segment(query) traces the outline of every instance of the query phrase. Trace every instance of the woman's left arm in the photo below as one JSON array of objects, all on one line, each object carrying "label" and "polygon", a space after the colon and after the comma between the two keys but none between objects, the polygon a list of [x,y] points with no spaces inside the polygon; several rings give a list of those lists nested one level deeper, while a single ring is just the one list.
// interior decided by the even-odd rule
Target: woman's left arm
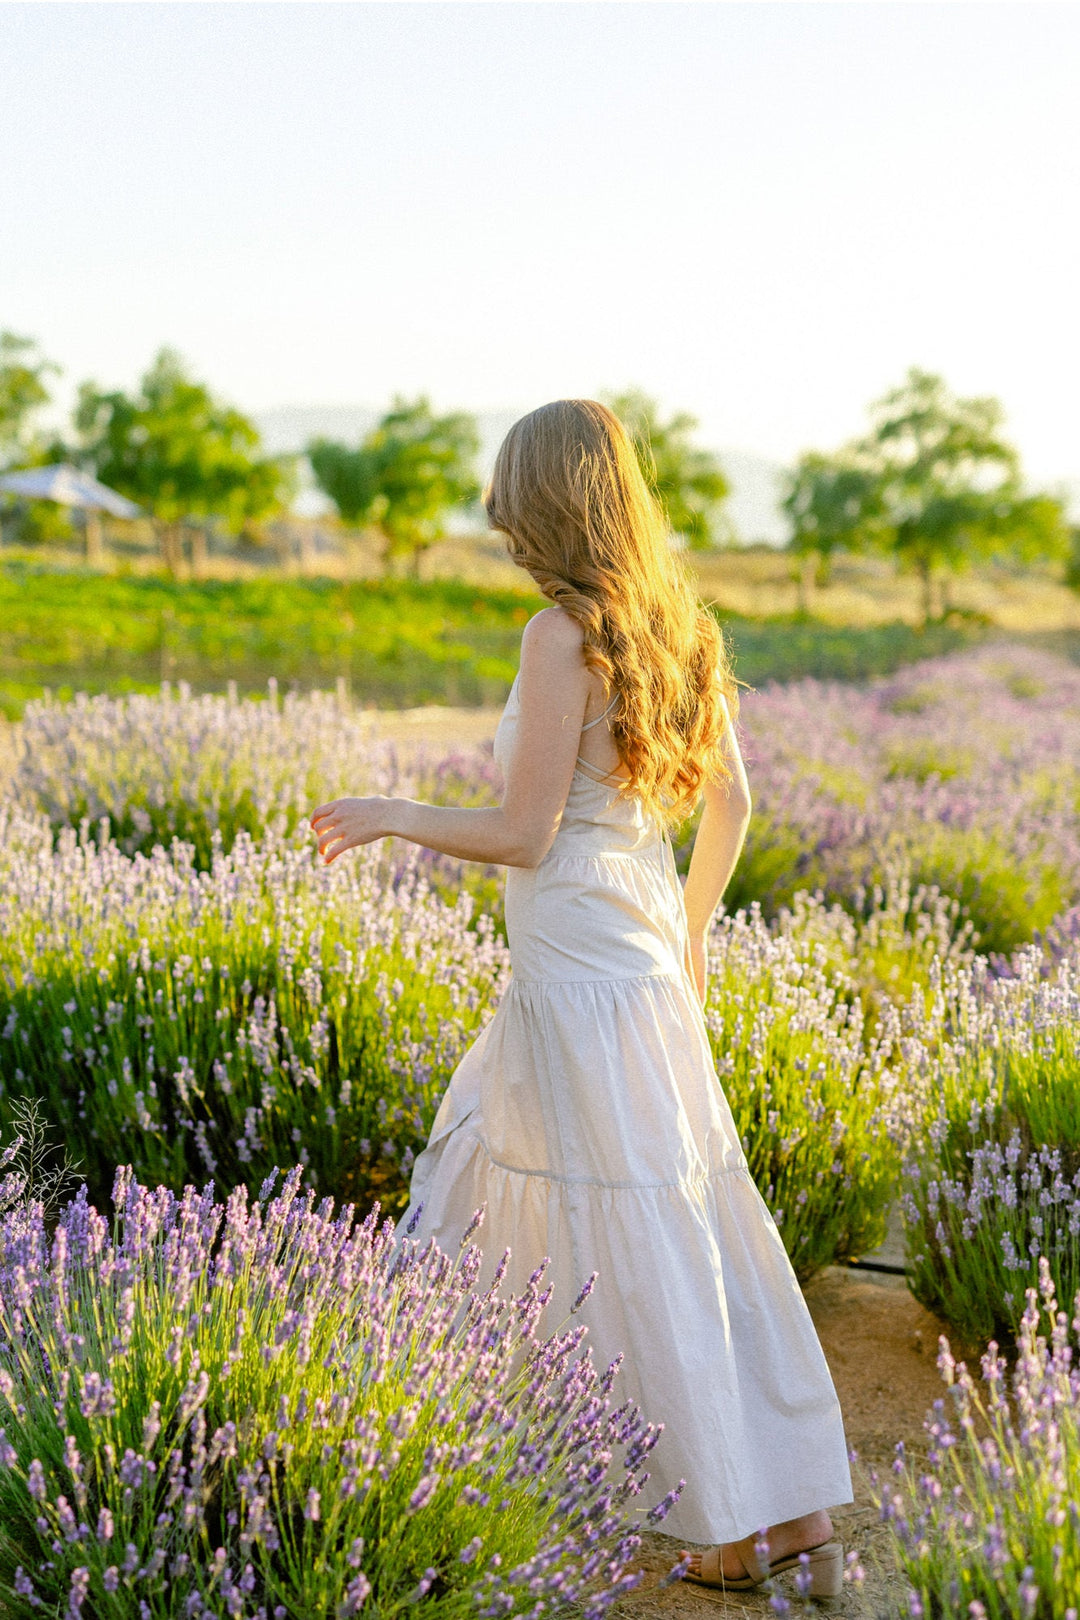
[{"label": "woman's left arm", "polygon": [[522,636],[519,722],[500,806],[477,809],[437,806],[403,798],[371,797],[338,799],[316,809],[310,820],[326,865],[351,848],[393,835],[448,855],[488,863],[535,868],[549,849],[557,831],[572,779],[589,689],[581,627],[559,607],[543,610],[531,619]]}]

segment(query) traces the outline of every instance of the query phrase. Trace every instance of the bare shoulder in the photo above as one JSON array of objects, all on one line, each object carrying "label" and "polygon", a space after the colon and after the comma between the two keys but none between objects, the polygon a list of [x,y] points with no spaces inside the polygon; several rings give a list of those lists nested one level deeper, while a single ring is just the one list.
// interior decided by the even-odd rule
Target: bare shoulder
[{"label": "bare shoulder", "polygon": [[528,622],[522,636],[522,654],[543,660],[550,658],[564,661],[575,653],[580,653],[584,643],[584,633],[580,624],[562,608],[556,605],[537,612]]}]

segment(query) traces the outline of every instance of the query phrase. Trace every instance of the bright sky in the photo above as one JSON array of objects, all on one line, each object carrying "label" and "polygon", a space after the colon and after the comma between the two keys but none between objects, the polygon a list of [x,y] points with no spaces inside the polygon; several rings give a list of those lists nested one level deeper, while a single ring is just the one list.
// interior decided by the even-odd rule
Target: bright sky
[{"label": "bright sky", "polygon": [[429,392],[439,407],[528,408],[550,398],[636,385],[700,417],[705,442],[788,459],[805,447],[829,448],[862,428],[865,405],[919,363],[962,392],[997,394],[1032,481],[1080,477],[1080,92],[1080,6],[1069,4],[494,3],[490,4],[0,4],[0,325],[35,336],[65,368],[65,387],[84,377],[129,387],[166,341],[223,395],[251,411],[284,404],[384,404],[394,392]]}]

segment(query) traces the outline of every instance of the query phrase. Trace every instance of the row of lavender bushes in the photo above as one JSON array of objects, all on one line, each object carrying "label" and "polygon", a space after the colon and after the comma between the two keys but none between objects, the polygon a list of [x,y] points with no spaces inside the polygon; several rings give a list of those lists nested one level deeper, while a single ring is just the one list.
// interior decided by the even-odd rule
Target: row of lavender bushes
[{"label": "row of lavender bushes", "polygon": [[928,994],[909,1007],[907,1022],[932,1068],[934,1087],[914,1120],[904,1171],[902,1209],[908,1236],[909,1281],[917,1297],[952,1323],[965,1347],[983,1345],[992,1334],[1009,1343],[1018,1330],[1026,1307],[1026,1290],[1037,1281],[1040,1256],[1047,1266],[1058,1298],[1071,1301],[1080,1289],[1080,949],[1054,957],[1028,947],[1017,955],[1010,973],[995,977],[985,960],[934,967]]},{"label": "row of lavender bushes", "polygon": [[[368,786],[398,791],[426,770],[426,788],[473,803],[492,790],[490,760],[402,763],[333,698],[289,699],[264,705],[183,696],[36,709],[21,739],[15,786],[40,814],[9,813],[2,841],[7,996],[0,1019],[0,1079],[9,1094],[42,1093],[74,1142],[86,1144],[92,1186],[99,1197],[118,1158],[173,1186],[212,1173],[224,1188],[295,1155],[319,1187],[397,1202],[449,1071],[497,997],[506,962],[484,912],[440,902],[461,873],[422,858],[354,859],[350,877],[315,870],[296,819],[306,795],[344,787],[347,760]],[[717,1057],[759,1185],[777,1216],[800,1274],[874,1245],[904,1151],[915,1174],[905,1199],[915,1283],[923,1297],[974,1333],[1017,1320],[1040,1232],[1018,1216],[1007,1233],[989,1196],[959,1216],[957,1244],[938,1205],[957,1211],[967,1194],[929,1076],[959,1062],[954,1111],[965,1112],[975,1070],[945,1028],[968,1029],[965,994],[994,1010],[987,991],[1012,970],[1002,957],[972,959],[979,932],[957,896],[913,882],[918,843],[881,845],[868,887],[856,837],[824,838],[807,810],[803,847],[849,868],[841,901],[797,897],[765,923],[768,905],[718,923],[709,1018]],[[850,797],[897,784],[896,760],[920,760],[926,786],[941,787],[962,746],[998,749],[952,801],[937,802],[941,828],[966,838],[995,778],[1056,809],[1045,825],[1060,876],[1076,836],[1078,681],[1070,667],[1015,650],[990,650],[914,668],[862,695],[801,687],[746,700],[750,726],[772,707],[776,724],[751,731],[762,855],[801,792],[820,817],[829,768]],[[104,833],[55,828],[80,806],[131,820],[134,799],[153,796],[166,817],[182,802],[205,811],[209,857],[186,847],[131,857]],[[1071,1221],[1071,1139],[1043,1138],[1064,1160],[1018,1160],[1022,1209],[1049,1193]],[[1017,1153],[1014,1139],[988,1123],[959,1151],[980,1189],[994,1151]],[[260,841],[222,824],[223,805],[258,778]],[[1043,930],[1043,962],[1075,953],[1077,911],[1066,909]],[[1049,1016],[1063,1054],[1075,1047],[1076,1021],[1067,995]],[[966,1275],[977,1251],[995,1256],[994,1286],[985,1266]],[[858,833],[870,851],[879,802]],[[966,1295],[982,1301],[982,1317],[964,1317]],[[933,807],[920,799],[913,817],[922,826]]]},{"label": "row of lavender bushes", "polygon": [[[898,1557],[910,1583],[912,1615],[1066,1616],[1080,1605],[1080,1575],[1075,1557],[1080,1493],[1080,1385],[1065,1314],[1054,1303],[1074,1296],[1080,1187],[1075,1116],[1080,1025],[1077,991],[1078,935],[1075,888],[1070,888],[1070,838],[1075,842],[1078,809],[1074,731],[1079,706],[1071,672],[1043,661],[1036,671],[998,653],[996,670],[960,659],[906,673],[889,702],[900,733],[904,728],[940,766],[949,702],[955,705],[953,736],[988,750],[987,767],[966,800],[939,791],[946,773],[931,768],[922,783],[940,793],[916,798],[907,840],[879,838],[891,788],[904,772],[867,773],[866,816],[854,827],[841,816],[829,822],[836,836],[813,839],[820,791],[811,792],[801,855],[809,851],[832,872],[822,899],[796,898],[790,873],[776,859],[774,888],[765,890],[765,907],[721,920],[713,938],[714,982],[707,1015],[718,1062],[759,1184],[773,1208],[802,1276],[827,1259],[872,1243],[904,1160],[904,1206],[915,1290],[955,1322],[963,1343],[983,1342],[991,1329],[1003,1338],[1019,1327],[1019,1355],[1006,1401],[1007,1370],[993,1342],[984,1360],[984,1395],[944,1348],[941,1363],[951,1390],[931,1421],[929,1463],[897,1461],[897,1481],[880,1492],[882,1514],[892,1526]],[[10,1015],[19,995],[43,994],[72,955],[80,965],[76,986],[88,1001],[69,996],[59,1004],[70,1034],[60,1045],[92,1067],[105,1031],[117,1027],[119,998],[90,999],[92,984],[104,987],[145,924],[148,939],[167,941],[178,918],[188,934],[187,947],[152,957],[153,993],[125,1028],[136,1045],[149,1033],[152,1007],[155,1039],[200,1028],[206,1006],[207,1027],[227,1003],[213,983],[212,966],[224,925],[247,940],[242,955],[250,965],[272,960],[284,986],[327,967],[312,943],[311,913],[318,910],[335,952],[371,953],[371,967],[387,952],[385,989],[371,1013],[372,1025],[398,1054],[396,1070],[368,1070],[376,1119],[388,1117],[407,1068],[430,1053],[447,1012],[433,968],[447,932],[457,953],[448,978],[460,991],[478,954],[489,977],[506,965],[495,932],[459,906],[456,923],[446,931],[446,916],[455,910],[430,894],[423,882],[454,875],[384,862],[369,873],[359,861],[351,879],[367,908],[365,927],[349,935],[354,918],[347,903],[336,911],[330,874],[312,872],[300,839],[287,837],[287,821],[263,841],[266,822],[259,823],[260,847],[234,833],[235,859],[226,859],[221,827],[210,827],[206,858],[192,847],[133,861],[102,836],[55,834],[60,820],[11,812],[3,826],[0,924],[18,941],[0,965],[0,987],[8,998],[0,1031],[6,1107],[20,1089],[35,1091],[18,1056],[23,1026]],[[10,1439],[0,1441],[0,1491],[7,1467],[12,1498],[23,1505],[22,1527],[31,1524],[25,1497],[38,1505],[24,1555],[10,1571],[28,1613],[43,1603],[57,1611],[98,1610],[96,1579],[111,1598],[123,1587],[115,1612],[176,1612],[152,1589],[177,1547],[179,1580],[189,1580],[191,1612],[292,1613],[294,1599],[279,1586],[280,1564],[254,1556],[247,1541],[229,1542],[207,1576],[206,1549],[218,1530],[224,1494],[201,1522],[195,1500],[211,1467],[203,1460],[208,1438],[171,1448],[167,1464],[174,1500],[163,1510],[154,1502],[169,1548],[154,1543],[147,1519],[145,1547],[124,1548],[124,1560],[104,1561],[115,1538],[110,1519],[92,1526],[74,1505],[93,1445],[63,1433],[65,1408],[54,1399],[51,1452],[59,1471],[39,1477],[29,1466],[45,1446],[36,1429],[28,1442],[27,1418],[46,1420],[45,1402],[8,1401]],[[549,1606],[556,1606],[566,1592],[600,1605],[625,1582],[630,1533],[613,1521],[589,1549],[575,1548],[565,1569],[547,1550],[530,1502],[531,1551],[523,1551],[507,1588],[478,1595],[482,1613],[500,1613],[532,1605],[550,1568]],[[268,1133],[279,1092],[286,1097],[286,1138],[303,1141],[303,1109],[294,1117],[287,1083],[317,1091],[303,1071],[316,1019],[302,1020],[279,1039],[264,1019],[254,1025],[253,1063],[264,1084],[257,1103],[250,1074],[244,1110],[229,1117],[235,1144],[243,1142],[248,1107],[265,1107]],[[254,1494],[257,1515],[280,1507],[292,1528],[290,1547],[322,1522],[322,1493],[299,1473],[270,1500],[275,1471],[265,1459],[238,1478],[232,1531],[243,1524]],[[354,1577],[353,1599],[366,1600],[369,1589],[384,1595],[387,1614],[421,1596],[426,1603],[461,1603],[463,1586],[447,1579],[451,1543],[443,1543],[444,1565],[427,1564],[408,1591],[384,1587],[364,1562],[360,1536],[351,1545],[357,1562],[334,1573],[339,1597]],[[21,1324],[27,1278],[51,1271],[55,1288],[56,1257],[25,1267],[33,1248],[32,1227],[24,1215],[5,1229],[11,1234],[9,1280],[22,1268],[21,1296],[4,1288]],[[978,855],[987,837],[1002,857],[982,895],[983,915],[955,882],[954,856]],[[791,781],[808,778],[816,789],[827,789],[827,726],[799,744],[803,756],[791,766]],[[1030,822],[1012,840],[1004,813],[993,823],[990,784],[996,767],[1000,786],[1017,793]],[[777,782],[760,754],[754,775],[758,801],[764,808],[761,850],[784,848],[768,840],[781,821],[768,807]],[[186,1144],[172,1173],[181,1176],[194,1140],[194,1174],[207,1166],[194,1111],[188,1110],[189,1124],[171,1133]],[[938,816],[935,834],[953,851],[943,867],[920,865],[918,833]],[[405,1128],[384,1156],[383,1180],[401,1174],[409,1146]],[[973,934],[988,917],[1007,924],[991,937],[992,955],[975,955]],[[172,1539],[180,1518],[201,1524],[198,1553]],[[433,1105],[444,1078],[431,1069],[431,1094],[412,1093],[414,1121]],[[117,1471],[116,1441],[102,1445],[95,1478]],[[892,722],[879,702],[874,743],[883,758]],[[256,1166],[237,1144],[230,1173],[250,1182]],[[1041,1338],[1036,1300],[1023,1292],[1040,1275],[1047,1334]],[[473,793],[468,771],[454,766],[449,793]],[[420,991],[405,1013],[418,1024],[392,1022],[419,974]],[[479,1554],[472,1541],[451,1549],[468,1569]],[[480,987],[472,1009],[474,1030],[491,1006]],[[75,1110],[67,1131],[77,1149],[87,1126]],[[190,949],[192,932],[207,924],[205,958]],[[421,1516],[402,1493],[390,1518]],[[756,701],[790,705],[799,694],[773,692]],[[334,995],[355,1016],[344,981],[334,979]],[[62,1242],[60,1291],[67,1297],[68,1253]],[[231,1091],[210,1094],[214,1107],[233,1108]],[[94,1225],[82,1204],[83,1215],[71,1216],[80,1232]],[[133,1320],[142,1315],[123,1297],[118,1308]],[[603,1591],[594,1583],[605,1559],[610,1561]],[[135,1455],[142,1430],[131,1427],[129,1444]],[[1038,949],[1014,951],[1036,932]],[[82,1021],[77,1032],[70,1024],[72,999]],[[211,1208],[189,1191],[188,1207]],[[174,1376],[159,1355],[157,1376]],[[447,1266],[435,1291],[452,1285]],[[849,694],[851,714],[857,719],[858,694]],[[286,1424],[291,1411],[286,1405],[274,1413]],[[448,1067],[456,1058],[452,1043],[445,1054]],[[428,1485],[417,1483],[426,1510]],[[472,1587],[467,1602],[477,1605],[478,1589]],[[167,1196],[135,1193],[136,1201]],[[61,1335],[55,1364],[63,1366]],[[919,773],[907,771],[908,788]],[[0,1522],[10,1522],[4,1502]],[[582,1558],[594,1560],[583,1574]]]},{"label": "row of lavender bushes", "polygon": [[[596,1620],[640,1579],[633,1567],[641,1529],[661,1524],[676,1492],[649,1506],[647,1459],[662,1434],[629,1404],[615,1405],[617,1366],[597,1375],[571,1321],[542,1337],[543,1268],[516,1301],[499,1299],[500,1269],[481,1279],[476,1248],[456,1260],[410,1242],[394,1259],[392,1230],[301,1194],[298,1169],[275,1198],[269,1183],[254,1201],[241,1188],[223,1204],[188,1187],[181,1198],[117,1175],[113,1229],[78,1195],[51,1232],[12,1158],[17,1142],[5,1153],[0,1194],[0,1577],[11,1613],[275,1617],[424,1612],[488,1617],[572,1610]],[[1037,1288],[1028,1290],[1012,1371],[994,1341],[983,1354],[981,1387],[942,1338],[938,1364],[948,1388],[927,1420],[928,1457],[909,1461],[899,1445],[891,1481],[871,1480],[908,1591],[907,1615],[1003,1620],[1070,1620],[1080,1602],[1080,1384],[1080,1297],[1071,1330],[1043,1258]],[[858,1585],[866,1574],[852,1553],[846,1575]]]},{"label": "row of lavender bushes", "polygon": [[[149,1182],[214,1181],[223,1189],[260,1180],[274,1165],[297,1158],[315,1187],[398,1208],[449,1073],[495,1003],[507,971],[506,951],[482,918],[474,928],[467,895],[452,909],[429,892],[416,865],[388,877],[375,851],[323,872],[303,841],[268,838],[259,849],[243,838],[205,874],[183,848],[134,860],[69,833],[55,848],[39,821],[10,817],[0,871],[4,985],[0,992],[0,1072],[4,1106],[35,1096],[62,1127],[99,1201],[118,1162],[132,1162]],[[954,907],[894,881],[866,923],[807,899],[770,927],[756,910],[721,919],[714,932],[708,1021],[716,1060],[754,1173],[803,1278],[831,1260],[865,1252],[879,1241],[906,1154],[904,1203],[915,1292],[975,1339],[1015,1325],[1039,1250],[1049,1252],[1063,1296],[1072,1288],[1080,1205],[1076,1110],[1080,1008],[1068,955],[1045,978],[1046,956],[1022,952],[1015,977],[996,977],[952,929]],[[915,986],[899,1005],[886,998],[882,985]]]},{"label": "row of lavender bushes", "polygon": [[1080,1611],[1080,1295],[1071,1296],[1071,1311],[1061,1307],[1046,1257],[1038,1261],[1037,1286],[1026,1289],[1017,1335],[1003,1346],[992,1339],[979,1358],[981,1377],[956,1357],[946,1336],[941,1337],[937,1364],[946,1388],[925,1421],[925,1455],[907,1455],[903,1444],[897,1444],[891,1479],[870,1474],[874,1501],[890,1533],[890,1546],[905,1583],[908,1620],[1075,1620]]},{"label": "row of lavender bushes", "polygon": [[[516,1302],[499,1300],[499,1272],[481,1279],[475,1248],[458,1261],[412,1244],[391,1262],[391,1230],[300,1195],[298,1170],[275,1199],[268,1184],[254,1202],[240,1189],[224,1205],[190,1187],[180,1199],[117,1176],[113,1232],[79,1194],[49,1236],[40,1208],[20,1199],[22,1176],[11,1170],[0,1184],[0,1202],[14,1206],[0,1222],[0,1575],[15,1612],[268,1616],[389,1613],[419,1605],[437,1614],[534,1615],[571,1607],[593,1620],[634,1585],[638,1530],[661,1524],[672,1498],[648,1505],[646,1462],[661,1433],[630,1406],[614,1404],[615,1367],[597,1378],[571,1322],[541,1340],[542,1270]],[[928,1457],[910,1462],[899,1445],[891,1482],[872,1481],[908,1591],[907,1614],[1026,1620],[1071,1615],[1079,1598],[1080,1369],[1072,1336],[1044,1258],[1038,1292],[1029,1289],[1012,1371],[993,1341],[982,1358],[982,1388],[942,1339],[939,1365],[948,1388],[928,1419]],[[852,1554],[847,1573],[858,1584],[865,1574]]]},{"label": "row of lavender bushes", "polygon": [[810,679],[744,696],[746,748],[755,796],[755,820],[746,852],[726,897],[733,910],[756,901],[772,917],[801,890],[816,891],[856,912],[863,908],[889,862],[900,861],[916,887],[936,888],[958,902],[982,953],[1008,953],[1033,939],[1080,901],[1080,669],[1061,658],[1015,645],[992,645],[910,666],[863,689]]},{"label": "row of lavender bushes", "polygon": [[617,1367],[594,1369],[573,1320],[540,1332],[546,1298],[541,1268],[516,1300],[501,1298],[499,1272],[482,1277],[475,1246],[452,1258],[411,1241],[396,1254],[393,1228],[302,1193],[298,1168],[275,1196],[269,1182],[254,1200],[241,1187],[222,1203],[206,1192],[142,1188],[126,1170],[117,1175],[112,1226],[79,1194],[49,1233],[41,1205],[4,1182],[9,1208],[0,1223],[0,1576],[4,1613],[247,1620],[324,1620],[358,1614],[497,1617],[572,1608],[592,1620],[637,1582],[633,1561],[641,1527],[661,1521],[673,1498],[649,1499],[647,1461],[660,1432],[617,1393]]},{"label": "row of lavender bushes", "polygon": [[[393,865],[375,848],[323,869],[309,838],[268,833],[257,846],[244,833],[203,872],[188,845],[128,858],[112,844],[66,831],[54,841],[44,820],[10,811],[0,822],[0,1110],[33,1096],[62,1129],[98,1202],[106,1196],[116,1163],[130,1163],[148,1184],[256,1185],[278,1164],[297,1161],[316,1190],[398,1210],[405,1202],[409,1172],[458,1058],[492,1012],[508,973],[508,954],[488,917],[475,918],[467,892],[452,906],[429,888],[421,861]],[[788,934],[776,935],[757,914],[718,924],[708,1018],[718,1060],[757,1183],[774,1209],[800,1276],[872,1245],[880,1238],[908,1126],[890,1061],[892,1043],[866,1041],[862,1005],[839,968],[819,965],[821,932],[843,933],[846,916],[801,915]],[[911,950],[898,926],[896,952]]]},{"label": "row of lavender bushes", "polygon": [[72,1146],[96,1202],[106,1199],[116,1164],[127,1163],[149,1184],[257,1185],[278,1165],[298,1162],[317,1190],[364,1203],[380,1195],[390,1209],[403,1205],[405,1181],[454,1066],[491,1011],[508,971],[506,949],[466,892],[452,906],[431,893],[420,862],[392,870],[374,850],[322,870],[309,837],[267,834],[257,846],[244,833],[204,871],[187,844],[128,858],[115,845],[66,830],[55,841],[42,818],[0,811],[0,1103],[35,1097]]},{"label": "row of lavender bushes", "polygon": [[[1009,953],[1080,902],[1080,670],[1062,659],[1021,646],[993,644],[909,667],[864,689],[809,680],[742,694],[745,742],[755,794],[755,818],[748,846],[728,892],[730,910],[756,902],[772,918],[801,891],[817,891],[855,913],[865,907],[888,862],[904,866],[916,887],[936,888],[959,903],[985,953]],[[182,687],[162,695],[31,703],[19,728],[8,781],[16,803],[46,815],[54,829],[108,820],[110,834],[129,855],[179,837],[193,845],[200,868],[211,864],[216,836],[227,853],[239,831],[258,839],[270,826],[288,834],[314,804],[350,791],[417,793],[458,804],[490,802],[499,787],[489,747],[442,755],[425,749],[402,752],[373,738],[369,719],[333,695],[277,696],[258,703],[227,696],[193,697]]]}]

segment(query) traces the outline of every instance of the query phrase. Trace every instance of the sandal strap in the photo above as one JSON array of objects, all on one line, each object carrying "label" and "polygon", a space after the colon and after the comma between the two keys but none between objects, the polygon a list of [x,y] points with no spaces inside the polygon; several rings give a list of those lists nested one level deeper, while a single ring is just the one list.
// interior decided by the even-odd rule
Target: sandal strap
[{"label": "sandal strap", "polygon": [[716,1546],[709,1548],[700,1555],[700,1579],[704,1582],[711,1585],[719,1585],[722,1581],[722,1547]]},{"label": "sandal strap", "polygon": [[749,1576],[756,1582],[761,1583],[767,1579],[769,1572],[769,1563],[761,1560],[755,1549],[755,1544],[758,1538],[756,1534],[752,1534],[732,1544]]}]

